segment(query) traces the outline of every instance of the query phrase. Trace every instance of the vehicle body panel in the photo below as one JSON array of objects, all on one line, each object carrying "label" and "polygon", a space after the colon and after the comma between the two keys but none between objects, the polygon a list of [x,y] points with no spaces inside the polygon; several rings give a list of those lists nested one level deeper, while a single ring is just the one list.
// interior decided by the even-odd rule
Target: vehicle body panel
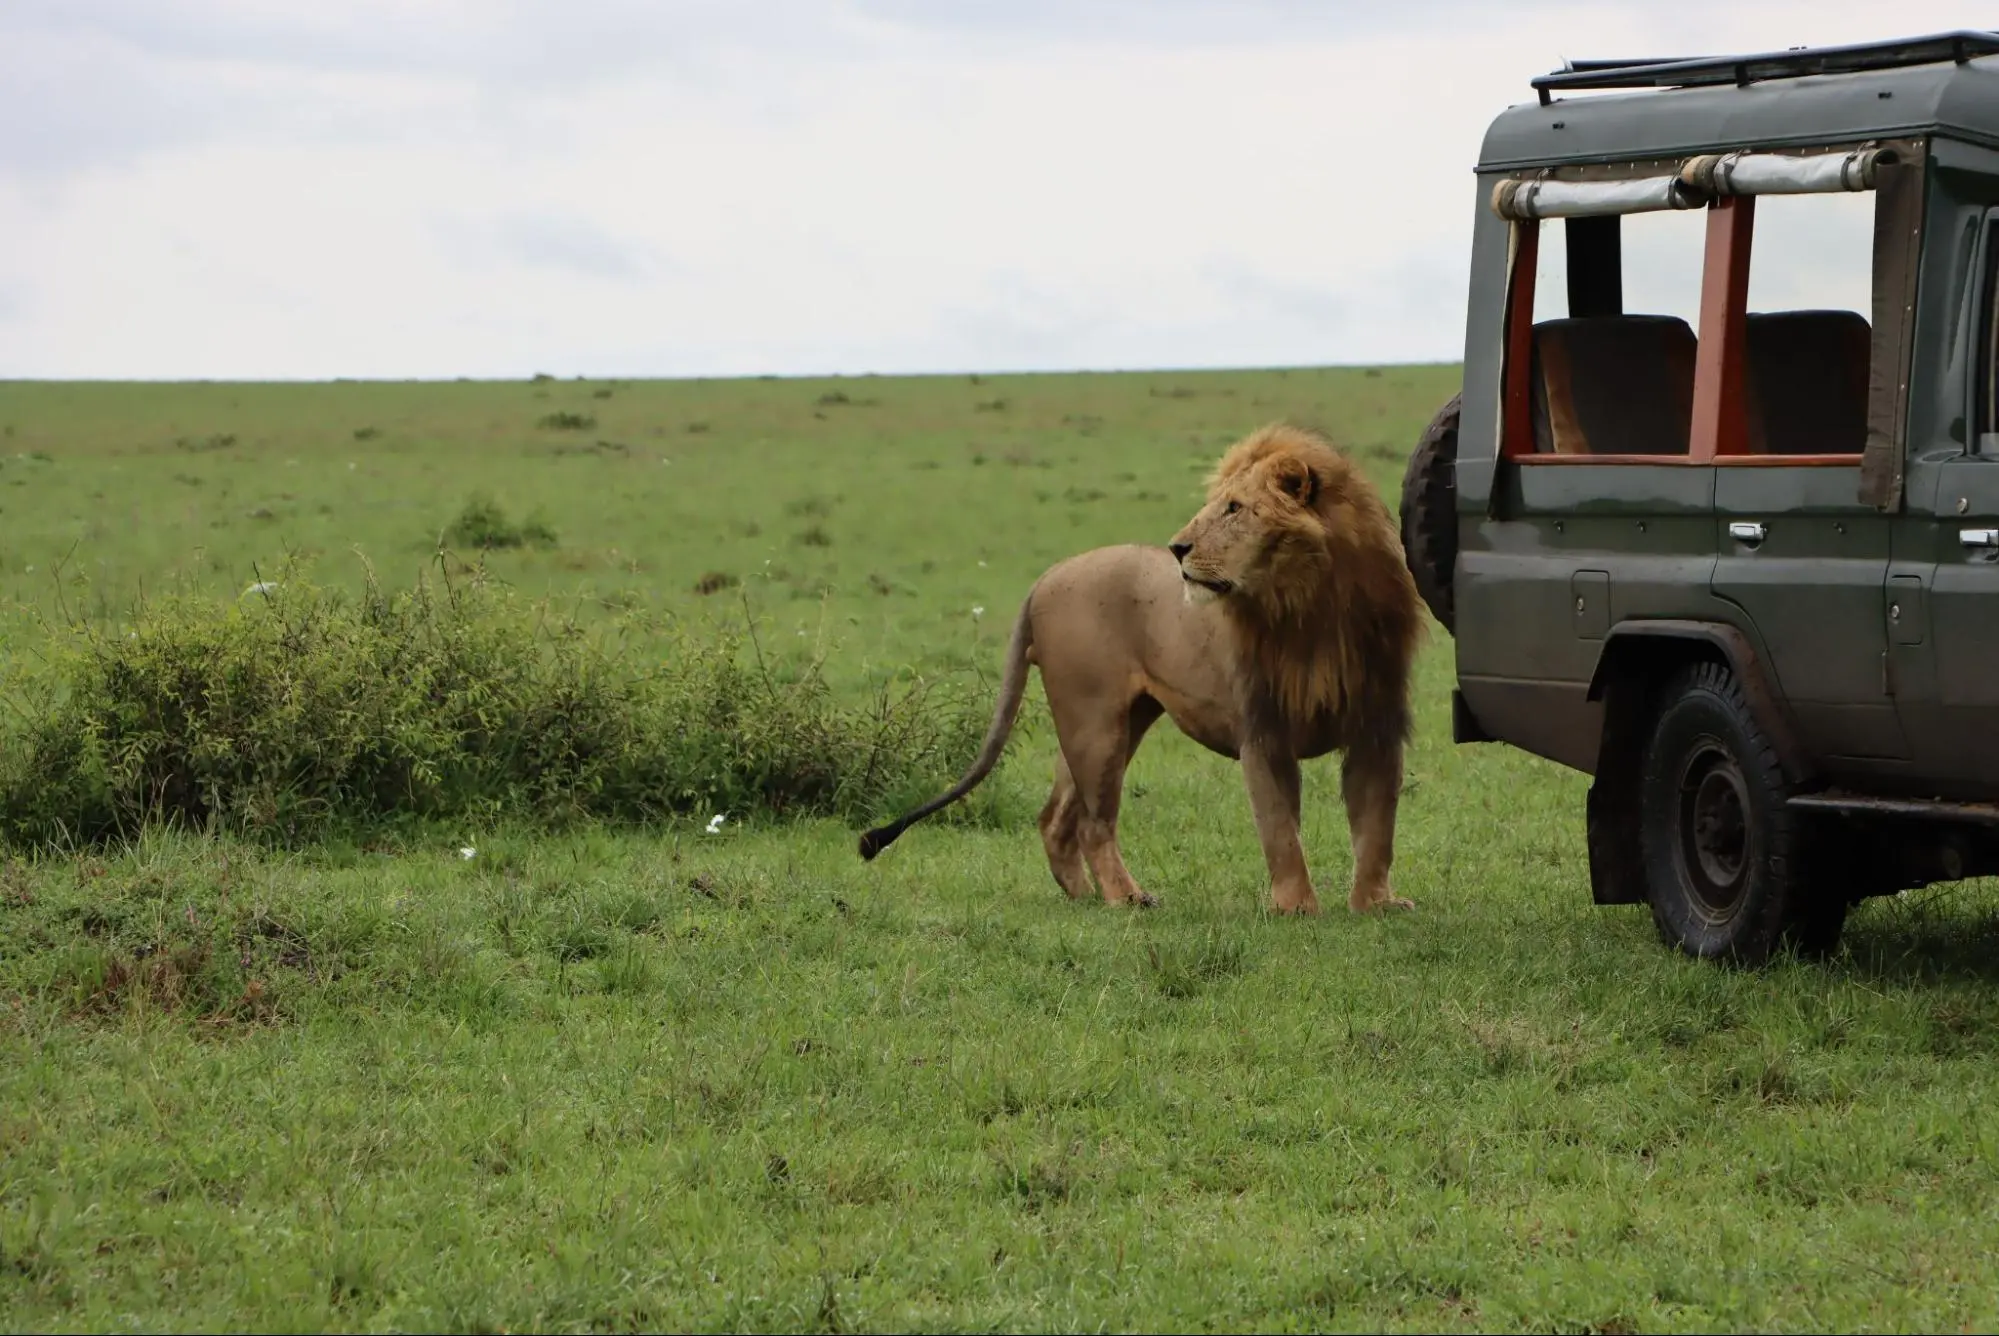
[{"label": "vehicle body panel", "polygon": [[[1817,784],[1968,800],[1999,796],[1999,412],[1978,396],[1999,394],[1991,275],[1999,274],[1999,58],[1728,86],[1600,95],[1511,108],[1490,126],[1478,168],[1456,477],[1459,541],[1455,579],[1458,687],[1480,733],[1589,772],[1596,766],[1603,712],[1589,685],[1633,623],[1662,622],[1660,639],[1697,637],[1690,627],[1725,627],[1757,661]],[[1922,240],[1908,340],[1895,500],[1885,510],[1865,501],[1857,458],[1808,463],[1675,460],[1646,463],[1501,458],[1507,319],[1515,231],[1490,205],[1495,180],[1536,170],[1630,173],[1649,161],[1737,149],[1816,148],[1922,136]],[[1765,525],[1760,543],[1738,541],[1731,524]],[[1991,530],[1993,546],[1967,546],[1964,536]]]}]

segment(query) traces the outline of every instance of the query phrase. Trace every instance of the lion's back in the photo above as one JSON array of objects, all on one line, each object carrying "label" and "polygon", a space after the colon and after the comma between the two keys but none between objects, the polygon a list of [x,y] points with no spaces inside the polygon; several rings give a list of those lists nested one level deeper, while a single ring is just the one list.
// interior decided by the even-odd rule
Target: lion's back
[{"label": "lion's back", "polygon": [[1050,633],[1109,634],[1139,631],[1162,621],[1174,622],[1185,601],[1177,560],[1162,546],[1128,544],[1094,548],[1066,558],[1046,570],[1031,595],[1037,642]]}]

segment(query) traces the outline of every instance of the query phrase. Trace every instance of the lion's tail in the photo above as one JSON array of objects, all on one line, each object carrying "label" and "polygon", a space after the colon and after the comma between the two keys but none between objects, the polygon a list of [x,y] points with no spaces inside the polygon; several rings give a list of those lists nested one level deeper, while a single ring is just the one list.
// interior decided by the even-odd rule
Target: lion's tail
[{"label": "lion's tail", "polygon": [[952,789],[895,820],[861,835],[858,851],[864,860],[871,860],[910,826],[967,795],[988,776],[998,761],[1015,722],[1026,688],[1032,636],[1029,612],[1032,602],[1032,593],[1023,603],[1013,628],[1006,655],[1000,692],[991,724],[978,755],[968,772]]}]

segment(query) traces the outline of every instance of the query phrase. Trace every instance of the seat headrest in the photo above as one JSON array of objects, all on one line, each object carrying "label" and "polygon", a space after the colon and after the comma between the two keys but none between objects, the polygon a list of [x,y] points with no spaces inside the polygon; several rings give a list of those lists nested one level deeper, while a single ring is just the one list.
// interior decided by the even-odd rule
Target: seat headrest
[{"label": "seat headrest", "polygon": [[1534,422],[1537,451],[1570,454],[1684,455],[1689,449],[1696,337],[1685,319],[1661,315],[1566,317],[1534,326]]},{"label": "seat headrest", "polygon": [[1746,323],[1746,371],[1750,450],[1772,454],[1859,454],[1864,450],[1872,327],[1864,316],[1850,310],[1795,310],[1749,314]]}]

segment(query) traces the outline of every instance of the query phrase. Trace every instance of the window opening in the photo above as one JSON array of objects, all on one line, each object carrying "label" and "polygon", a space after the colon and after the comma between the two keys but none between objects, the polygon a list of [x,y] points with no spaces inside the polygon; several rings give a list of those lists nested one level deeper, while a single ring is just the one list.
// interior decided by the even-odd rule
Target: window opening
[{"label": "window opening", "polygon": [[1756,197],[1753,256],[1750,263],[1744,350],[1745,370],[1746,453],[1757,455],[1860,455],[1865,444],[1872,328],[1872,258],[1876,194],[1858,192]]},{"label": "window opening", "polygon": [[[1538,219],[1531,211],[1514,215],[1514,281],[1506,334],[1505,454],[1538,462],[1679,458],[1740,463],[1849,462],[1861,457],[1868,433],[1877,193],[1871,190],[1822,190],[1808,194],[1726,194],[1704,207],[1671,207],[1652,200],[1642,212]],[[1980,432],[1999,437],[1999,243],[1986,256]],[[1780,174],[1852,169],[1862,155],[1775,163]]]},{"label": "window opening", "polygon": [[[1703,248],[1700,209],[1517,223],[1516,278],[1532,282],[1532,329],[1515,328],[1508,349],[1524,348],[1531,364],[1508,428],[1509,453],[1565,458],[1617,456],[1665,457],[1688,454]],[[1533,275],[1526,274],[1520,257],[1531,250]]]}]

